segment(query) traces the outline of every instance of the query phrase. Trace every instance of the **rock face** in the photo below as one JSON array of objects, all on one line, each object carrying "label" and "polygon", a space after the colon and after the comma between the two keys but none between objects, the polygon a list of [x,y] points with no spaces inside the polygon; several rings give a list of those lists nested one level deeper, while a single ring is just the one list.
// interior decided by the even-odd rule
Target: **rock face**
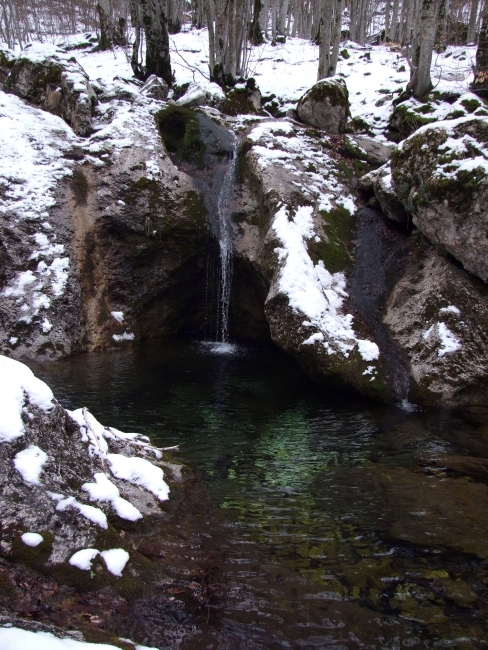
[{"label": "rock face", "polygon": [[410,239],[411,255],[407,270],[390,295],[385,310],[385,321],[395,339],[408,356],[411,374],[410,399],[441,405],[463,405],[484,404],[488,390],[488,350],[485,333],[488,326],[488,287],[481,281],[468,275],[435,250],[420,234]]},{"label": "rock face", "polygon": [[[145,517],[161,516],[160,503],[168,499],[168,487],[159,466],[163,454],[151,446],[147,438],[103,427],[85,408],[69,413],[57,403],[47,385],[36,378],[25,365],[5,357],[0,357],[0,378],[4,399],[0,421],[0,471],[2,519],[2,533],[0,555],[7,560],[25,563],[35,568],[64,565],[67,571],[82,572],[82,567],[67,563],[75,552],[84,548],[107,548],[105,539],[113,526],[128,525]],[[178,480],[179,468],[168,463],[162,463],[172,480]]]},{"label": "rock face", "polygon": [[[353,271],[353,242],[356,225],[353,217],[355,206],[348,187],[353,172],[340,156],[330,154],[327,140],[318,138],[286,122],[270,122],[255,126],[244,143],[239,165],[245,180],[245,186],[237,200],[234,221],[234,241],[238,256],[235,267],[247,270],[249,282],[254,278],[256,296],[266,294],[264,312],[272,338],[282,349],[293,355],[313,378],[337,386],[352,386],[361,392],[380,399],[394,399],[394,384],[388,380],[385,359],[377,344],[371,329],[355,306],[357,319],[350,310],[348,282]],[[239,303],[241,292],[247,302],[250,296],[239,284],[235,288],[235,302]],[[235,314],[234,319],[239,322],[245,321],[242,314]]]},{"label": "rock face", "polygon": [[383,213],[392,220],[401,224],[406,224],[409,218],[408,214],[393,187],[392,182],[391,164],[387,163],[381,167],[361,177],[358,186],[359,190],[367,194],[374,194],[378,202]]},{"label": "rock face", "polygon": [[16,358],[54,358],[85,350],[100,349],[173,333],[185,329],[195,330],[203,320],[202,315],[206,241],[209,235],[205,207],[193,182],[171,162],[160,139],[153,116],[162,105],[159,101],[131,89],[121,98],[109,98],[111,110],[104,113],[99,130],[90,139],[82,140],[59,118],[29,105],[13,95],[0,93],[5,146],[0,153],[0,170],[4,191],[0,199],[1,219],[0,336],[2,351]]},{"label": "rock face", "polygon": [[29,44],[22,52],[16,60],[5,83],[6,91],[14,94],[50,112],[63,118],[72,128],[77,135],[86,136],[92,132],[91,122],[93,110],[97,101],[96,95],[91,86],[87,74],[77,62],[75,58],[56,48],[39,44]]},{"label": "rock face", "polygon": [[141,94],[144,94],[152,98],[157,100],[164,101],[168,98],[169,88],[165,81],[155,75],[151,75],[146,81],[140,90]]},{"label": "rock face", "polygon": [[347,87],[343,79],[339,78],[331,78],[319,81],[301,97],[298,103],[297,108],[299,119],[306,124],[324,130],[330,134],[344,133],[347,119],[349,115],[349,97]]},{"label": "rock face", "polygon": [[458,259],[467,270],[488,282],[488,215],[486,209],[488,198],[488,120],[484,118],[462,118],[457,121],[447,122],[431,127],[424,127],[401,144],[393,153],[391,165],[393,186],[404,207],[412,214],[413,222],[433,243],[438,245]]}]

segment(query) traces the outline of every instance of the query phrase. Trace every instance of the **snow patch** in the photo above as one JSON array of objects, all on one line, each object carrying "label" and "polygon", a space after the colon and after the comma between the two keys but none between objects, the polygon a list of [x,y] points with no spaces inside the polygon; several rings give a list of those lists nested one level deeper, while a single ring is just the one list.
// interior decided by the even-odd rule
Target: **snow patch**
[{"label": "snow patch", "polygon": [[17,453],[14,459],[14,465],[16,469],[22,476],[25,482],[40,486],[40,475],[44,464],[47,462],[48,458],[47,454],[37,446],[33,445],[31,445],[22,451]]},{"label": "snow patch", "polygon": [[36,547],[43,542],[43,536],[37,533],[29,532],[22,534],[21,539],[23,543],[30,547]]}]

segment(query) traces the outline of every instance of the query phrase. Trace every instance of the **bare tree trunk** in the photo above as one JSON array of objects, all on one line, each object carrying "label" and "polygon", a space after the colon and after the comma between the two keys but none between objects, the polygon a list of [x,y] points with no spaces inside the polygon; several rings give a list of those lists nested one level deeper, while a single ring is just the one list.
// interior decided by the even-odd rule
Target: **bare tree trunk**
[{"label": "bare tree trunk", "polygon": [[126,20],[124,16],[119,16],[116,21],[112,0],[99,0],[96,7],[98,13],[100,26],[100,35],[99,48],[102,50],[112,49],[115,45],[125,46],[127,42],[125,34]]},{"label": "bare tree trunk", "polygon": [[253,12],[252,19],[249,32],[249,39],[252,45],[261,45],[264,40],[263,35],[263,31],[261,23],[261,13],[263,5],[261,0],[254,0],[253,5]]},{"label": "bare tree trunk", "polygon": [[476,56],[476,63],[474,71],[474,80],[471,87],[473,91],[483,98],[488,97],[488,0],[485,0],[483,9],[481,26],[479,34],[478,46]]},{"label": "bare tree trunk", "polygon": [[471,2],[469,22],[468,26],[467,39],[467,43],[474,43],[475,41],[477,20],[478,16],[479,0],[472,0]]},{"label": "bare tree trunk", "polygon": [[336,73],[338,60],[339,50],[341,38],[342,16],[342,0],[336,0],[335,7],[334,30],[333,44],[331,60],[329,71],[329,76],[334,76]]},{"label": "bare tree trunk", "polygon": [[386,2],[385,9],[385,18],[384,39],[382,40],[387,41],[389,38],[390,23],[391,13],[391,0],[387,0]]},{"label": "bare tree trunk", "polygon": [[[171,67],[167,21],[162,0],[131,0],[131,17],[136,33],[131,63],[135,76],[144,80],[152,74],[160,76],[170,87],[173,82],[173,74]],[[144,68],[140,62],[140,40],[141,30],[144,30],[146,45],[146,55]]]},{"label": "bare tree trunk", "polygon": [[320,25],[319,61],[317,81],[318,80],[328,77],[331,61],[331,54],[330,50],[331,44],[331,30],[333,6],[333,0],[322,0],[322,17]]},{"label": "bare tree trunk", "polygon": [[432,54],[434,45],[436,28],[436,21],[438,13],[439,3],[434,0],[422,0],[419,35],[418,38],[418,49],[417,64],[407,88],[412,88],[414,97],[421,99],[430,92],[433,87],[430,74],[431,70]]}]

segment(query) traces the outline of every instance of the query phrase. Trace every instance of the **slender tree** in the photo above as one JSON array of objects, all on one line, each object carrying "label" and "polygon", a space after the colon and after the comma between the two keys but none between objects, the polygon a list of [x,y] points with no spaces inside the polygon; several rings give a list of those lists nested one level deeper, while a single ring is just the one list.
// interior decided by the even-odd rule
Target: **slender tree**
[{"label": "slender tree", "polygon": [[[154,74],[160,77],[171,87],[174,79],[171,67],[167,21],[163,0],[131,0],[131,19],[135,33],[131,63],[135,76],[143,80]],[[146,45],[145,66],[141,62],[142,40],[141,41],[142,32],[144,33]]]},{"label": "slender tree", "polygon": [[472,86],[472,90],[480,96],[483,97],[488,97],[488,0],[485,0],[482,15],[482,20],[479,35],[478,45],[476,57],[476,63],[474,71],[474,80]]}]

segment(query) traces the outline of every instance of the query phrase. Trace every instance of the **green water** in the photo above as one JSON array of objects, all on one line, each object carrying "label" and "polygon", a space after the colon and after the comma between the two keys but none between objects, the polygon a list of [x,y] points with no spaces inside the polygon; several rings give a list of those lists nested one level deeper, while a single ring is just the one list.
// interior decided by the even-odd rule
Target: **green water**
[{"label": "green water", "polygon": [[[483,475],[465,468],[455,474],[432,466],[433,457],[488,458],[488,436],[481,422],[452,413],[412,410],[375,404],[352,395],[337,393],[310,381],[292,361],[269,345],[236,346],[227,354],[216,354],[208,344],[180,340],[147,344],[139,348],[86,356],[33,368],[50,385],[59,401],[68,408],[87,406],[102,423],[148,434],[161,446],[180,444],[178,459],[197,469],[234,537],[228,572],[229,592],[219,624],[204,632],[196,626],[185,641],[165,638],[165,647],[204,648],[452,647],[487,648],[488,578],[488,489]],[[287,590],[279,586],[281,580],[293,585]]]}]

